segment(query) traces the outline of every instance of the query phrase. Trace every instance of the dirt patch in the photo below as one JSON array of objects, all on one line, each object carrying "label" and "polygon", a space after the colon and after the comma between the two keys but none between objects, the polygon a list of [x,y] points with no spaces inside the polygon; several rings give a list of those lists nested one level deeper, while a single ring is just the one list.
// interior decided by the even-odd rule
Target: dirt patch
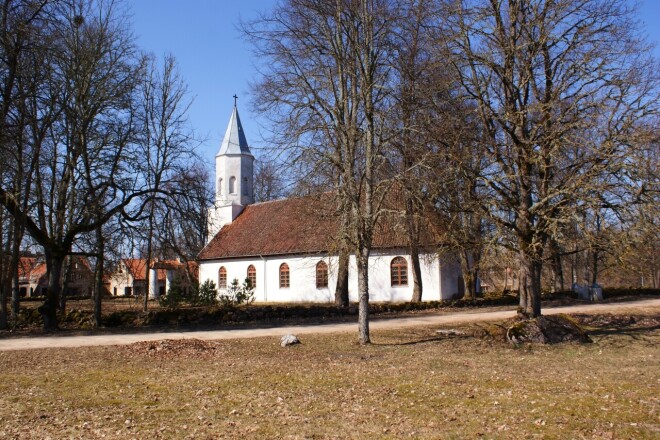
[{"label": "dirt patch", "polygon": [[219,347],[219,343],[193,339],[185,339],[179,340],[167,339],[156,341],[146,341],[124,346],[123,348],[130,356],[147,356],[159,358],[194,359],[207,359],[216,355]]}]

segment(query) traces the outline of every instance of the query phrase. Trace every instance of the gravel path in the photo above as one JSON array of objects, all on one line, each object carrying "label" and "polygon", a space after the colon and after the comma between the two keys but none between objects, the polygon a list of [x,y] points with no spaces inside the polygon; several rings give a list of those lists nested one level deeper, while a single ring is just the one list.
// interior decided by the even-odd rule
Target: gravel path
[{"label": "gravel path", "polygon": [[[189,339],[212,340],[281,336],[290,333],[298,335],[357,331],[355,322],[342,323],[261,328],[202,331],[170,332],[131,334],[117,334],[86,336],[64,336],[24,337],[0,340],[0,351],[92,346],[125,345],[137,342],[170,339]],[[445,314],[432,314],[420,316],[389,319],[370,319],[371,330],[400,328],[420,326],[502,320],[515,316],[515,310],[481,312],[474,311]],[[601,304],[588,304],[550,308],[544,308],[543,313],[547,315],[561,313],[599,313],[660,307],[660,299],[629,302]]]}]

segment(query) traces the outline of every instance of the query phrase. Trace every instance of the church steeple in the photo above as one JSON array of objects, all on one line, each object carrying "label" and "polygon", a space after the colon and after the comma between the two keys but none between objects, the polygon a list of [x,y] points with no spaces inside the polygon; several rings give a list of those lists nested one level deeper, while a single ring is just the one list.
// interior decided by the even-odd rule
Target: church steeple
[{"label": "church steeple", "polygon": [[251,155],[249,148],[243,129],[238,112],[236,102],[236,95],[234,95],[235,101],[233,111],[222,142],[219,150],[218,155],[235,154],[246,154]]},{"label": "church steeple", "polygon": [[216,190],[215,205],[209,214],[209,241],[224,224],[231,223],[240,213],[246,205],[253,203],[253,166],[254,158],[251,153],[243,129],[238,112],[236,102],[237,98],[234,94],[234,107],[226,131],[216,158]]}]

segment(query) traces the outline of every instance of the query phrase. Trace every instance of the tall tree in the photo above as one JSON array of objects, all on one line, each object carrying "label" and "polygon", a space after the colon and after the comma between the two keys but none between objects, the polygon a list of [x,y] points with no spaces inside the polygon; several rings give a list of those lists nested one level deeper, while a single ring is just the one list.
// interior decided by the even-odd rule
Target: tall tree
[{"label": "tall tree", "polygon": [[[137,169],[147,186],[152,189],[154,193],[145,195],[146,215],[144,219],[146,251],[145,277],[147,289],[143,302],[143,310],[147,311],[149,295],[153,241],[156,228],[156,213],[172,194],[159,195],[171,179],[175,179],[177,175],[183,171],[179,167],[186,159],[194,157],[191,148],[192,134],[185,115],[190,105],[186,87],[179,74],[175,59],[171,56],[166,56],[160,66],[152,59],[147,69],[148,73],[141,85],[141,110],[138,117],[140,132],[139,140],[141,161]],[[170,190],[176,188],[185,192],[184,188],[170,186]]]},{"label": "tall tree", "polygon": [[[445,26],[446,43],[454,55],[451,60],[465,91],[474,102],[487,134],[486,152],[490,166],[478,177],[495,195],[485,208],[492,219],[514,236],[521,271],[520,312],[527,316],[540,316],[541,272],[545,245],[558,226],[570,220],[574,206],[580,202],[603,196],[599,178],[605,174],[618,172],[628,149],[627,137],[635,121],[658,110],[657,64],[650,59],[648,48],[636,35],[632,9],[628,3],[615,0],[457,0],[448,2]],[[591,136],[583,137],[588,128]]]},{"label": "tall tree", "polygon": [[378,183],[378,169],[382,164],[382,150],[385,138],[385,108],[389,103],[389,73],[387,59],[391,51],[391,6],[389,2],[376,0],[352,1],[288,0],[279,5],[269,14],[245,27],[246,34],[251,38],[261,59],[266,61],[261,79],[255,86],[257,107],[271,117],[281,136],[276,144],[288,149],[291,159],[310,158],[314,168],[323,169],[330,165],[336,184],[337,208],[347,216],[340,223],[346,228],[340,235],[348,240],[348,247],[356,257],[358,269],[359,323],[359,339],[361,343],[370,343],[368,320],[368,263],[381,188]]}]

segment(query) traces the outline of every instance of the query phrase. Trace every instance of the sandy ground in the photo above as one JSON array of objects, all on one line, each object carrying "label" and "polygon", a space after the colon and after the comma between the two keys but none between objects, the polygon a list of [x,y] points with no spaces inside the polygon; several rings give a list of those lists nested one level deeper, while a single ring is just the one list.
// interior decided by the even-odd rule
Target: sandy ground
[{"label": "sandy ground", "polygon": [[[142,341],[150,341],[168,339],[189,339],[212,340],[281,336],[288,334],[301,335],[356,331],[357,323],[342,323],[275,327],[202,331],[170,332],[131,334],[121,334],[82,336],[52,336],[23,337],[0,340],[0,351],[93,346],[124,345]],[[370,324],[371,330],[403,328],[409,327],[502,320],[515,316],[515,310],[481,312],[475,311],[446,314],[432,314],[420,316],[391,319],[371,319]],[[660,306],[660,299],[604,304],[589,304],[548,308],[542,310],[545,315],[563,313],[601,313],[645,309]]]}]

